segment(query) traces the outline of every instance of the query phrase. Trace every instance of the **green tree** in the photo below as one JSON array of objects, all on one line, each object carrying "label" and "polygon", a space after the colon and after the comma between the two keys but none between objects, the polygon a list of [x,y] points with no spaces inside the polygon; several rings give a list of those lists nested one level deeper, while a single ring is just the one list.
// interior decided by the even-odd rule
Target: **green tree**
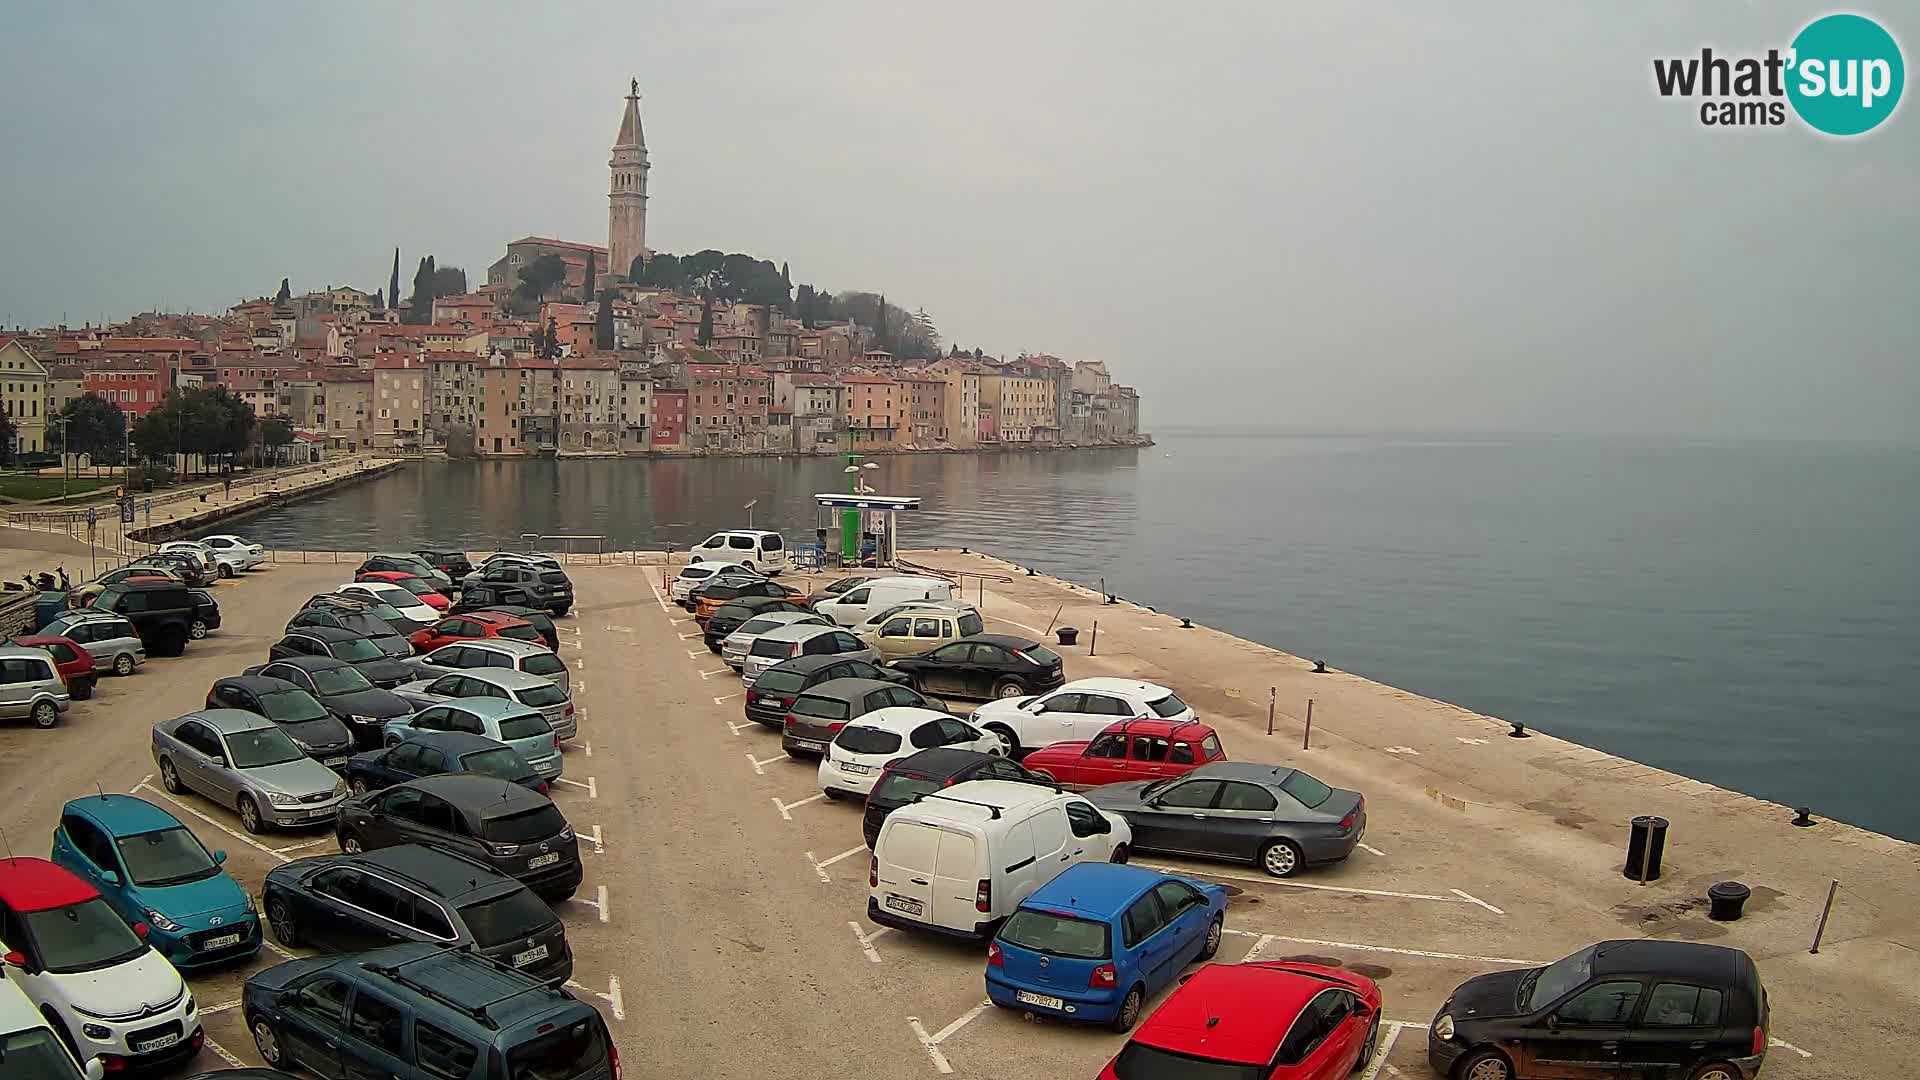
[{"label": "green tree", "polygon": [[465,294],[468,290],[468,283],[464,269],[457,266],[440,266],[435,269],[433,280],[433,294],[435,298]]},{"label": "green tree", "polygon": [[291,296],[289,278],[283,277],[275,298],[276,302],[283,303],[289,301]]},{"label": "green tree", "polygon": [[566,272],[565,262],[557,254],[546,254],[538,257],[520,271],[520,280],[514,291],[517,296],[543,303],[549,290],[564,281]]},{"label": "green tree", "polygon": [[702,289],[701,294],[702,306],[696,341],[697,346],[705,347],[710,343],[713,329],[712,306],[713,294],[710,289]]},{"label": "green tree", "polygon": [[613,303],[613,294],[610,289],[599,297],[595,323],[595,349],[602,351],[611,351],[615,349],[615,325]]},{"label": "green tree", "polygon": [[10,468],[14,463],[14,454],[17,430],[12,418],[4,413],[0,413],[0,464]]},{"label": "green tree", "polygon": [[411,324],[430,324],[435,270],[433,257],[429,255],[420,260],[412,283],[413,291],[404,321]]},{"label": "green tree", "polygon": [[393,259],[390,279],[386,295],[394,305],[398,306],[400,299],[400,248],[396,246]]},{"label": "green tree", "polygon": [[[119,405],[108,401],[96,393],[90,392],[68,402],[59,412],[59,419],[64,420],[65,440],[64,452],[87,455],[96,463],[118,463],[123,449],[126,431],[126,417]],[[50,435],[60,428],[49,427]]]},{"label": "green tree", "polygon": [[272,458],[275,464],[283,463],[282,448],[294,442],[294,433],[290,424],[284,419],[277,417],[271,417],[260,423],[260,434],[262,443],[272,454]]},{"label": "green tree", "polygon": [[803,326],[808,329],[812,329],[814,325],[813,318],[813,309],[816,301],[813,286],[809,284],[801,284],[796,291],[794,304],[796,316],[801,320]]},{"label": "green tree", "polygon": [[544,348],[540,355],[549,359],[556,359],[562,354],[558,338],[556,317],[550,315],[546,323],[544,336],[545,340]]},{"label": "green tree", "polygon": [[596,295],[597,253],[590,251],[588,254],[583,283],[582,296],[583,302],[592,300]]},{"label": "green tree", "polygon": [[385,302],[385,294],[384,290],[377,288],[375,293],[373,305],[374,309],[384,309],[386,305]]}]

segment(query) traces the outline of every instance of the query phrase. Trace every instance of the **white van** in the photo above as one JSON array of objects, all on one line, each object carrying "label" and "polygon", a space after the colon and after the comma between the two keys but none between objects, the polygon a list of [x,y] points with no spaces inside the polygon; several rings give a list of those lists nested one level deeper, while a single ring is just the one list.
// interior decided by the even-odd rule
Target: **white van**
[{"label": "white van", "polygon": [[689,564],[707,561],[738,562],[750,571],[772,577],[787,568],[787,553],[783,538],[777,531],[733,530],[716,533],[689,549]]},{"label": "white van", "polygon": [[948,601],[956,598],[953,583],[938,578],[911,576],[874,578],[837,596],[815,602],[814,610],[844,627],[854,627],[884,609],[915,601]]},{"label": "white van", "polygon": [[[79,1080],[84,1075],[63,1042],[20,989],[7,980],[0,978],[0,1080]],[[104,1062],[97,1056],[89,1059],[84,1072],[86,1080],[100,1080],[105,1074]]]},{"label": "white van", "polygon": [[987,938],[1024,899],[1067,867],[1082,862],[1124,861],[1132,837],[1125,819],[1101,811],[1084,798],[1049,787],[1003,780],[974,780],[930,793],[888,815],[882,825],[871,861],[868,918],[878,924],[904,930],[926,930],[973,939]]}]

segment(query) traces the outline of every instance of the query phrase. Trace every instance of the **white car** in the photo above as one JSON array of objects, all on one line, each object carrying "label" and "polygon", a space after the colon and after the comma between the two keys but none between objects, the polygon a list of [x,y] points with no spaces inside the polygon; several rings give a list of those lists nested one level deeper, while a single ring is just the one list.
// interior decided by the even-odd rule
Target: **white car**
[{"label": "white car", "polygon": [[689,599],[691,591],[709,578],[724,573],[751,573],[745,565],[737,562],[710,562],[686,565],[670,582],[670,598],[673,602],[684,605]]},{"label": "white car", "polygon": [[200,541],[175,540],[164,543],[156,550],[161,553],[176,552],[189,553],[199,558],[205,565],[213,567],[217,577],[230,578],[235,576],[245,568],[229,554],[225,554]]},{"label": "white car", "polygon": [[736,671],[742,671],[748,651],[761,635],[784,626],[795,625],[831,625],[824,617],[808,612],[772,611],[754,616],[722,640],[721,656],[724,662]]},{"label": "white car", "polygon": [[818,766],[818,781],[829,798],[868,796],[883,770],[890,762],[936,746],[1002,756],[1008,749],[1001,739],[938,710],[907,706],[891,706],[868,712],[841,729],[830,743]]},{"label": "white car", "polygon": [[98,1057],[90,1058],[83,1073],[58,1036],[28,998],[9,982],[0,979],[0,1046],[5,1047],[4,1076],[11,1078],[15,1076],[37,1080],[91,1080],[104,1080],[106,1064]]},{"label": "white car", "polygon": [[1172,721],[1192,721],[1198,718],[1192,709],[1168,688],[1145,682],[1114,678],[1089,678],[1071,681],[1045,695],[1005,698],[989,702],[972,712],[970,722],[1007,740],[1012,754],[1066,741],[1091,740],[1110,725],[1124,720],[1156,718]]},{"label": "white car", "polygon": [[201,538],[200,543],[212,551],[217,558],[229,561],[238,570],[242,571],[254,568],[266,561],[266,550],[262,545],[248,541],[242,537],[230,534],[218,534]]},{"label": "white car", "polygon": [[5,978],[63,1029],[80,1060],[103,1055],[113,1070],[132,1070],[161,1065],[197,1052],[204,1035],[193,996],[175,968],[141,938],[88,882],[47,860],[24,857],[10,860],[5,874],[0,874],[0,927],[4,931]]},{"label": "white car", "polygon": [[341,594],[390,605],[404,618],[426,624],[437,623],[443,614],[423,602],[411,592],[397,585],[381,582],[355,582],[339,586],[335,591]]},{"label": "white car", "polygon": [[783,537],[777,532],[758,530],[730,530],[714,534],[688,550],[689,563],[724,561],[740,562],[750,571],[764,574],[769,577],[776,576],[787,567],[787,554]]}]

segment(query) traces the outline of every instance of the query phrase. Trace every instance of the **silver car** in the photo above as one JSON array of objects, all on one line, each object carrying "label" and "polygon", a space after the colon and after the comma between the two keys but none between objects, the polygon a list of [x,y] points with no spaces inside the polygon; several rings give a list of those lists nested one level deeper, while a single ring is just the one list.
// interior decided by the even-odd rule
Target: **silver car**
[{"label": "silver car", "polygon": [[446,645],[427,654],[406,660],[424,680],[453,671],[468,671],[479,668],[518,671],[537,675],[570,692],[570,674],[564,662],[544,645],[505,638],[471,639]]},{"label": "silver car", "polygon": [[488,696],[456,699],[431,706],[410,717],[386,722],[382,741],[390,748],[419,731],[456,731],[482,735],[505,744],[517,752],[541,779],[552,781],[563,775],[563,759],[558,735],[538,710],[509,700]]},{"label": "silver car", "polygon": [[742,671],[745,658],[752,644],[763,634],[784,626],[800,624],[811,625],[832,625],[825,617],[809,612],[770,611],[752,617],[722,640],[721,656],[724,662],[736,671]]},{"label": "silver car", "polygon": [[36,728],[46,729],[56,726],[62,713],[69,708],[71,700],[68,687],[55,668],[51,655],[41,649],[21,646],[0,646],[0,719],[29,719]]},{"label": "silver car", "polygon": [[509,669],[489,667],[451,673],[403,684],[392,691],[419,709],[460,698],[485,697],[507,699],[538,709],[557,735],[565,741],[577,735],[577,720],[574,705],[566,689],[541,676]]},{"label": "silver car", "polygon": [[146,650],[134,626],[125,618],[109,612],[77,612],[54,620],[40,633],[67,637],[85,648],[93,658],[97,667],[109,669],[116,675],[129,675],[146,660]]},{"label": "silver car", "polygon": [[164,788],[175,795],[192,791],[236,811],[248,832],[261,833],[273,828],[330,823],[348,789],[338,773],[305,755],[279,726],[265,717],[235,709],[207,709],[155,724],[152,733],[152,752]]},{"label": "silver car", "polygon": [[862,642],[850,632],[832,624],[819,625],[802,623],[776,628],[758,636],[748,650],[743,662],[742,675],[748,687],[765,670],[783,661],[804,655],[836,655],[845,658],[863,660],[878,666],[880,660],[878,651]]}]

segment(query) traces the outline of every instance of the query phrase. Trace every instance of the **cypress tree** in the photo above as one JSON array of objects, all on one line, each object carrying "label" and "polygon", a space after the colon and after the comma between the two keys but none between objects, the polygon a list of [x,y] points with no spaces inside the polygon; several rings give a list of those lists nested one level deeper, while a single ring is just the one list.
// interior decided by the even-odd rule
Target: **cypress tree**
[{"label": "cypress tree", "polygon": [[599,298],[595,324],[595,349],[602,351],[612,351],[615,347],[613,300],[612,292],[610,290]]},{"label": "cypress tree", "polygon": [[287,302],[290,298],[290,287],[288,278],[283,277],[276,295],[276,302]]},{"label": "cypress tree", "polygon": [[884,294],[880,294],[877,299],[876,310],[876,347],[883,350],[888,349],[888,328],[887,303]]},{"label": "cypress tree", "polygon": [[583,292],[583,301],[593,299],[595,295],[597,253],[589,252],[584,275]]},{"label": "cypress tree", "polygon": [[393,259],[390,280],[386,296],[391,298],[391,303],[397,307],[400,299],[400,280],[399,276],[400,262],[400,248],[396,246]]}]

